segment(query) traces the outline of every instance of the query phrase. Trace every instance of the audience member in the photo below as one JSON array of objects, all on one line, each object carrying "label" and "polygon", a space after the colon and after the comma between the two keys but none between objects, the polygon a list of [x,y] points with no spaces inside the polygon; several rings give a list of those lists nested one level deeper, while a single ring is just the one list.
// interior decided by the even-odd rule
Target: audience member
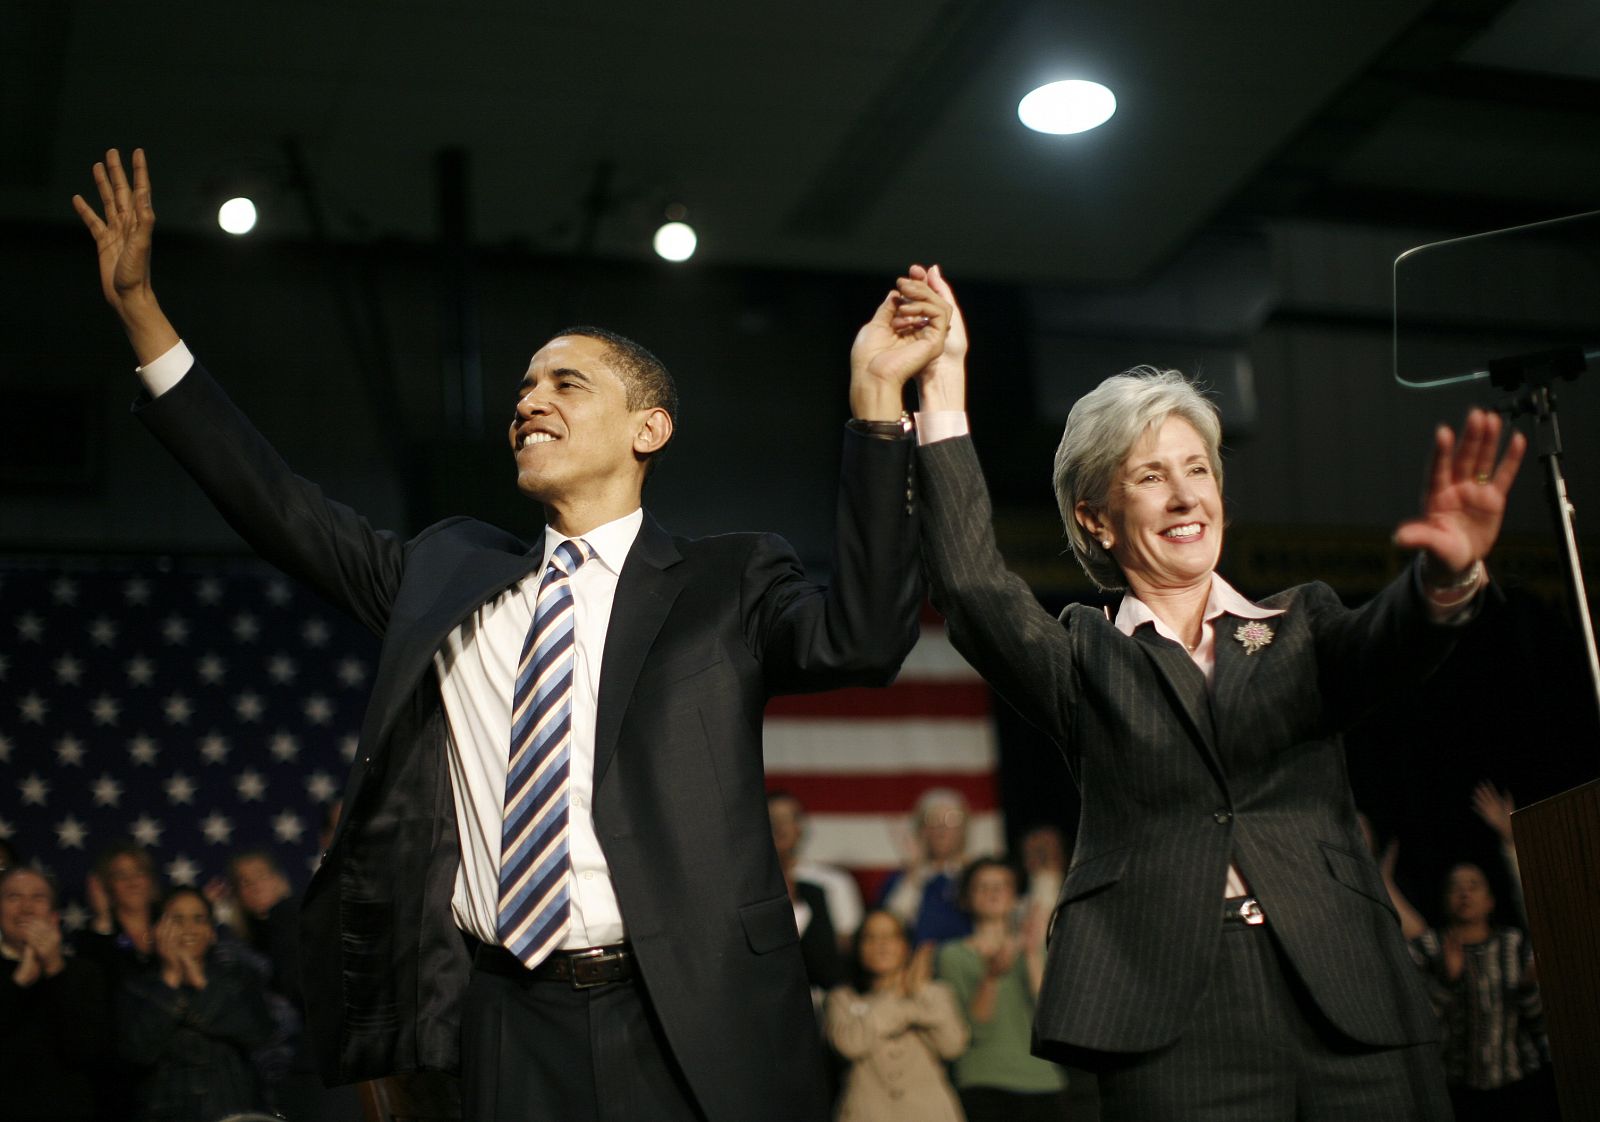
[{"label": "audience member", "polygon": [[885,910],[874,910],[866,916],[855,938],[856,985],[838,987],[828,995],[825,1011],[827,1040],[850,1065],[837,1114],[838,1122],[964,1122],[960,1106],[947,1078],[944,1063],[962,1054],[968,1037],[965,1021],[948,986],[931,979],[932,947],[912,952],[909,934],[901,920]]},{"label": "audience member", "polygon": [[1456,864],[1448,874],[1443,902],[1446,919],[1442,930],[1430,927],[1402,893],[1394,880],[1399,848],[1392,842],[1385,852],[1381,872],[1440,1022],[1443,1065],[1457,1122],[1544,1122],[1559,1119],[1549,1067],[1542,1008],[1531,947],[1522,929],[1494,924],[1495,899],[1482,869],[1471,863]]},{"label": "audience member", "polygon": [[210,902],[195,888],[178,888],[168,895],[160,909],[153,936],[157,967],[124,981],[119,1009],[119,1051],[137,1070],[134,1117],[141,1122],[210,1122],[231,1112],[259,1109],[264,1104],[248,1054],[271,1037],[273,1026],[259,981],[251,971],[219,961],[212,952],[217,936]]},{"label": "audience member", "polygon": [[806,809],[795,796],[785,791],[773,791],[767,796],[775,846],[781,860],[792,856],[795,880],[818,886],[826,897],[829,915],[839,942],[841,953],[847,953],[862,914],[862,901],[859,887],[852,874],[839,867],[807,859],[803,853],[807,834]]},{"label": "audience member", "polygon": [[156,961],[154,942],[154,911],[159,891],[153,862],[147,851],[129,838],[111,844],[97,856],[86,884],[86,895],[91,914],[90,927],[77,935],[76,945],[80,955],[99,966],[111,994],[116,994],[124,980],[153,967]]},{"label": "audience member", "polygon": [[969,1122],[1058,1122],[1067,1117],[1066,1076],[1060,1067],[1031,1055],[1031,1033],[1038,989],[1044,968],[1044,931],[1050,908],[1027,906],[1020,918],[1017,873],[1011,865],[994,858],[978,858],[963,873],[959,897],[975,928],[968,938],[943,944],[937,958],[937,974],[954,992],[970,1026],[971,1044],[954,1065],[955,1084]]},{"label": "audience member", "polygon": [[20,865],[0,872],[0,957],[5,961],[0,981],[0,1122],[86,1122],[95,1116],[94,1082],[109,1048],[110,1034],[102,981],[93,965],[68,959],[64,952],[53,884],[40,872]]},{"label": "audience member", "polygon": [[844,967],[828,900],[822,887],[798,876],[797,853],[801,831],[798,824],[801,814],[797,800],[785,794],[773,793],[768,796],[769,815],[775,849],[793,908],[807,980],[815,997],[844,981]]},{"label": "audience member", "polygon": [[971,931],[970,921],[958,904],[958,881],[966,859],[968,814],[966,802],[957,790],[934,788],[924,792],[912,812],[916,832],[906,866],[890,875],[883,887],[879,904],[909,925],[916,945],[966,937]]}]

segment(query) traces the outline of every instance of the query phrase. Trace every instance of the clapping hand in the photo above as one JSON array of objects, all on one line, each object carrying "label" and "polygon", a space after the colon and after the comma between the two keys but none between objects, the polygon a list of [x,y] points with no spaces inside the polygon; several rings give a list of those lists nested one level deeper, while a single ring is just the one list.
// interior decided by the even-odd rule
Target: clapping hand
[{"label": "clapping hand", "polygon": [[1487,555],[1498,537],[1507,503],[1507,496],[1526,449],[1526,437],[1514,431],[1501,456],[1498,451],[1502,428],[1500,415],[1476,408],[1468,412],[1459,438],[1445,425],[1436,431],[1433,458],[1421,517],[1400,524],[1393,538],[1397,545],[1425,551],[1428,583],[1443,586],[1464,574]]}]

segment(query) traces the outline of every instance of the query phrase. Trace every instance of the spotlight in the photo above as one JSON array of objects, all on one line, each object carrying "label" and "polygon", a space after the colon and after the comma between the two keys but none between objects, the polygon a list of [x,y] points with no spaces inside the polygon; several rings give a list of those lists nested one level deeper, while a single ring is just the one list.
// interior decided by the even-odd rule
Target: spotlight
[{"label": "spotlight", "polygon": [[697,235],[691,226],[681,221],[669,221],[660,226],[654,234],[653,247],[656,253],[665,260],[676,262],[685,261],[693,255],[697,246]]},{"label": "spotlight", "polygon": [[244,197],[236,197],[228,200],[219,207],[216,220],[223,231],[236,236],[243,235],[253,230],[257,220],[257,213],[255,205],[251,199]]},{"label": "spotlight", "polygon": [[1088,80],[1066,80],[1046,84],[1031,91],[1019,103],[1017,112],[1022,124],[1035,131],[1059,135],[1078,133],[1098,127],[1114,114],[1116,107],[1115,95],[1106,86]]}]

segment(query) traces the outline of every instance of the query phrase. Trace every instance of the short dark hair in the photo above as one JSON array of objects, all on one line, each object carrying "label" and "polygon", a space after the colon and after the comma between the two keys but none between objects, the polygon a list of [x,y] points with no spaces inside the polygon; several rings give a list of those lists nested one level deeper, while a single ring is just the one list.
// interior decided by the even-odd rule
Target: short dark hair
[{"label": "short dark hair", "polygon": [[18,864],[9,866],[0,871],[0,891],[10,881],[19,875],[31,875],[37,877],[46,885],[50,898],[50,905],[53,911],[59,906],[59,894],[55,880],[51,874],[41,868],[29,865]]},{"label": "short dark hair", "polygon": [[191,896],[200,901],[207,915],[209,921],[214,927],[216,923],[216,916],[213,904],[203,891],[193,886],[187,885],[180,885],[172,888],[162,897],[156,911],[156,916],[164,916],[167,909],[174,901],[183,896]]},{"label": "short dark hair", "polygon": [[1014,889],[1020,894],[1022,881],[1016,866],[1007,860],[992,856],[983,856],[974,860],[964,868],[960,878],[957,899],[959,909],[965,913],[971,914],[971,890],[977,875],[987,869],[996,868],[1003,870],[1011,876]]},{"label": "short dark hair", "polygon": [[676,426],[679,410],[679,399],[674,381],[662,361],[640,344],[616,332],[594,326],[576,325],[559,330],[552,338],[578,336],[596,339],[605,344],[615,371],[624,384],[628,410],[660,408],[666,411]]}]

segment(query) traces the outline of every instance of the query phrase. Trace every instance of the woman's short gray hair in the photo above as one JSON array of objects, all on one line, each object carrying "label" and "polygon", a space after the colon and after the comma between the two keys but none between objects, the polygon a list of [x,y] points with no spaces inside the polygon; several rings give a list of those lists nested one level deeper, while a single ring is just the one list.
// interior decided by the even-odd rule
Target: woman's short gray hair
[{"label": "woman's short gray hair", "polygon": [[1109,591],[1126,587],[1126,578],[1112,556],[1077,520],[1074,513],[1080,501],[1097,511],[1105,509],[1114,476],[1134,445],[1147,431],[1158,428],[1172,414],[1190,423],[1203,438],[1219,490],[1222,482],[1220,417],[1214,404],[1180,372],[1141,365],[1107,379],[1072,406],[1054,461],[1053,485],[1072,552],[1096,586]]}]

